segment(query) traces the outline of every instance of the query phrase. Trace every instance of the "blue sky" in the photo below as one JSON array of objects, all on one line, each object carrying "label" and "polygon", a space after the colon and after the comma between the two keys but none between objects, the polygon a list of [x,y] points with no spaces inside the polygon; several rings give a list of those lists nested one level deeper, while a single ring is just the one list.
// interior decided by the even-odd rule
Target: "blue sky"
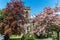
[{"label": "blue sky", "polygon": [[[51,8],[55,7],[55,2],[56,4],[57,0],[21,0],[24,2],[25,6],[29,6],[31,10],[30,13],[31,11],[31,15],[37,14],[43,11],[44,7],[49,6],[53,7]],[[6,7],[7,2],[10,2],[10,0],[0,0],[0,9],[2,9]],[[60,2],[60,0],[58,1]],[[60,5],[60,3],[58,4]]]}]

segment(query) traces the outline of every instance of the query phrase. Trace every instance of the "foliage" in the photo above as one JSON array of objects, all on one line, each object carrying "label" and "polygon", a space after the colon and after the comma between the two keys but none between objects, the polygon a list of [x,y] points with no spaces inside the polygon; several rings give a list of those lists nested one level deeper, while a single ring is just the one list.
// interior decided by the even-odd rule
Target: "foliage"
[{"label": "foliage", "polygon": [[[3,34],[10,34],[11,35],[11,34],[16,34],[16,35],[19,34],[20,36],[21,32],[24,32],[24,28],[22,27],[25,24],[26,21],[25,21],[25,17],[24,17],[24,10],[23,7],[24,7],[23,2],[21,0],[11,0],[11,2],[7,3],[6,8],[3,10],[3,13],[6,17],[4,17],[4,20],[2,15],[0,19],[2,19],[1,21],[3,20],[2,24],[3,23],[3,26],[2,27],[4,31],[3,31]],[[20,24],[22,24],[20,25]],[[21,26],[21,25],[23,25]],[[19,24],[19,25],[18,25]]]},{"label": "foliage", "polygon": [[0,22],[3,22],[3,20],[5,17],[4,13],[3,15],[3,10],[0,10]]},{"label": "foliage", "polygon": [[[53,13],[55,10],[53,11],[53,10],[51,10],[53,8],[47,7],[44,9],[43,13],[41,13],[35,16],[35,18],[33,18],[33,21],[32,21],[34,25],[33,25],[32,30],[35,33],[37,34],[37,36],[41,36],[42,35],[43,37],[45,36],[43,35],[44,33],[41,33],[45,31],[46,34],[47,34],[48,37],[51,37],[50,35],[52,35],[52,33],[53,31],[59,32],[60,31],[60,18],[59,17],[60,17],[59,14],[53,14]],[[40,34],[42,34],[40,35]],[[51,33],[50,33],[51,32]]]},{"label": "foliage", "polygon": [[31,35],[31,36],[30,38],[30,34],[28,33],[24,35],[24,40],[36,40],[35,35]]},{"label": "foliage", "polygon": [[2,25],[3,27],[3,22],[2,24],[3,21],[6,16],[3,14],[3,10],[0,10],[0,33],[3,34],[3,29]]}]

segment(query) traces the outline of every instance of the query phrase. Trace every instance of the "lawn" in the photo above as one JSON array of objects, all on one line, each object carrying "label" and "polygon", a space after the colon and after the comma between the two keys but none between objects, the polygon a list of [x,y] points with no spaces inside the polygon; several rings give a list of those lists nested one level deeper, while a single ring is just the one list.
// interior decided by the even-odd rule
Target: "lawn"
[{"label": "lawn", "polygon": [[12,40],[20,40],[21,39],[23,35],[11,35],[10,38]]}]

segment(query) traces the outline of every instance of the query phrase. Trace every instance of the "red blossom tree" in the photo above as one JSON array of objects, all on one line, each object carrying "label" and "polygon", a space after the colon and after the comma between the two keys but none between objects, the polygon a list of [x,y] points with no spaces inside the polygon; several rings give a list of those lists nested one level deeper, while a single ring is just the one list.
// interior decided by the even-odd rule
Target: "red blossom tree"
[{"label": "red blossom tree", "polygon": [[[17,24],[20,23],[21,25],[24,25],[26,21],[25,22],[24,11],[24,5],[22,1],[20,0],[11,0],[11,2],[7,3],[7,5],[3,12],[5,14],[3,15],[7,15],[6,16],[3,21],[4,21],[4,27],[3,25],[4,33],[5,34],[21,34],[21,32],[25,30],[24,29],[23,26],[22,27],[19,25]],[[1,25],[2,25],[2,24],[1,23]],[[22,30],[22,29],[23,29],[24,30]]]}]

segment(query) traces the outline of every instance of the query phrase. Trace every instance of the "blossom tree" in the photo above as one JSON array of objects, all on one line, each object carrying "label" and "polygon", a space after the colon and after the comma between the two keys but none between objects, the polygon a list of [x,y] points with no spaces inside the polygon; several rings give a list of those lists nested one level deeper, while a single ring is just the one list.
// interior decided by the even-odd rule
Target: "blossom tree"
[{"label": "blossom tree", "polygon": [[[3,11],[3,14],[6,16],[3,21],[3,26],[2,26],[4,31],[2,32],[5,34],[21,34],[22,31],[24,34],[24,30],[23,25],[26,23],[24,15],[24,3],[20,0],[11,0],[11,2],[7,3],[6,7]],[[18,26],[18,24],[19,24],[19,25]],[[0,26],[1,26],[1,25],[0,24]],[[22,25],[22,26],[21,27],[21,25]]]},{"label": "blossom tree", "polygon": [[[33,18],[31,19],[33,20],[32,23],[33,21],[32,32],[37,34],[39,37],[42,32],[46,33],[47,30],[51,30],[50,31],[53,30],[51,31],[56,31],[58,35],[60,28],[60,16],[59,18],[60,15],[58,14],[52,14],[57,10],[54,10],[58,8],[53,9],[48,6],[48,7],[45,8],[44,11]],[[49,31],[48,31],[48,32],[49,32]]]}]

